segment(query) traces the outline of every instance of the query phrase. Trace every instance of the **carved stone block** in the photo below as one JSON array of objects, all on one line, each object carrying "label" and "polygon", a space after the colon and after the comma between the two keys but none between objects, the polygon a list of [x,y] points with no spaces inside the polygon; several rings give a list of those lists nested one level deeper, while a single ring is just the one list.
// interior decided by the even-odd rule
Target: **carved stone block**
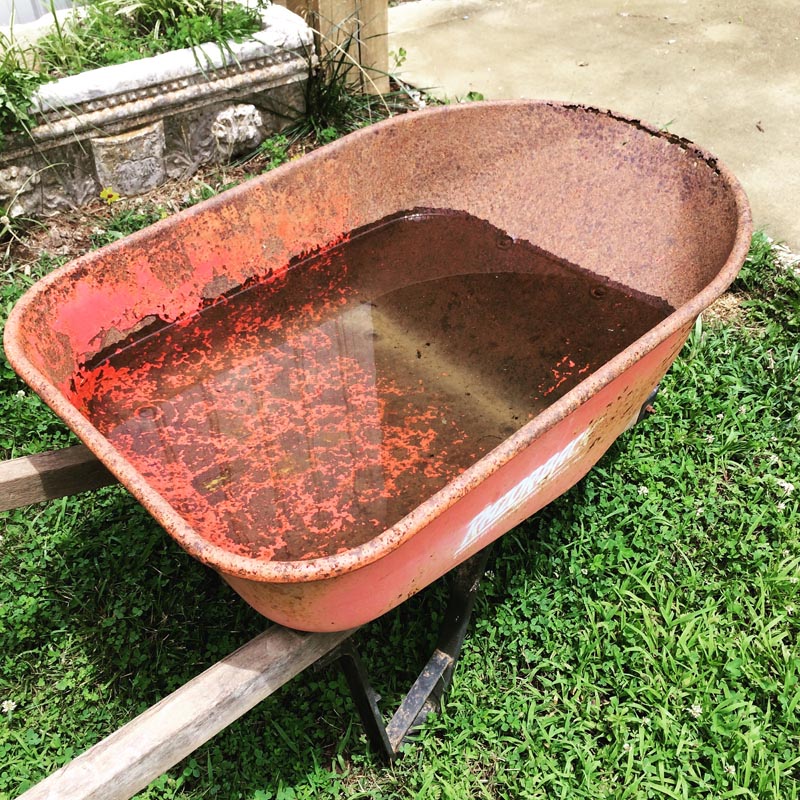
[{"label": "carved stone block", "polygon": [[215,140],[221,159],[226,160],[237,154],[254,148],[265,138],[263,132],[263,119],[257,108],[251,104],[238,104],[227,107],[217,114],[211,126],[211,133]]},{"label": "carved stone block", "polygon": [[116,135],[92,139],[91,144],[97,178],[101,186],[108,187],[125,196],[142,194],[165,182],[166,172],[164,160],[165,143],[163,122],[159,121],[142,128]]}]

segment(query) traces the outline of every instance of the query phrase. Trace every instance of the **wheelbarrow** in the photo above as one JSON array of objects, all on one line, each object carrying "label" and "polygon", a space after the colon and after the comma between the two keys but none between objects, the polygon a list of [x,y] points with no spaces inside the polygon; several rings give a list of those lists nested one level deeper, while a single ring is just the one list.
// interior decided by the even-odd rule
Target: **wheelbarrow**
[{"label": "wheelbarrow", "polygon": [[217,571],[252,607],[284,627],[313,632],[345,632],[374,619],[466,561],[579,481],[632,423],[677,355],[700,312],[728,287],[744,261],[751,231],[748,204],[737,181],[713,156],[685,140],[607,111],[550,102],[511,101],[438,108],[394,118],[361,131],[55,271],[36,285],[14,308],[5,331],[5,349],[15,369],[188,552]]}]

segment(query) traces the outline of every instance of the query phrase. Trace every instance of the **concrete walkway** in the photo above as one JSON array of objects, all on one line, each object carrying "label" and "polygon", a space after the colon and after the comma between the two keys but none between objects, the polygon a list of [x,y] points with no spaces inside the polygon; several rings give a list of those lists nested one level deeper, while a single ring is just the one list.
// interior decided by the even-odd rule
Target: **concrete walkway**
[{"label": "concrete walkway", "polygon": [[750,199],[756,225],[800,252],[800,3],[796,0],[416,0],[389,9],[389,51],[407,50],[407,58],[397,73],[414,86],[430,88],[434,94],[461,98],[471,91],[481,92],[487,99],[522,98],[559,99],[609,108],[658,125],[702,145],[719,157],[739,177]]}]

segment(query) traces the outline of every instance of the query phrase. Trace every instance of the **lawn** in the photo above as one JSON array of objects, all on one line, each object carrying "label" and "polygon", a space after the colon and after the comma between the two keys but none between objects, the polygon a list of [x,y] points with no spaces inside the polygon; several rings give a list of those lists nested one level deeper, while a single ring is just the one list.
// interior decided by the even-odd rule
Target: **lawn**
[{"label": "lawn", "polygon": [[[800,793],[800,407],[800,280],[763,234],[756,234],[745,269],[719,312],[706,314],[667,377],[651,415],[617,442],[585,480],[495,546],[455,679],[443,706],[390,768],[371,754],[342,677],[333,665],[306,671],[140,794],[140,798],[283,800],[318,797],[367,798],[796,798]],[[0,799],[12,798],[252,637],[266,625],[208,569],[186,555],[121,488],[114,487],[2,514],[0,557]],[[388,712],[431,648],[431,630],[445,600],[440,586],[434,586],[356,634]],[[66,445],[71,436],[2,360],[0,367],[0,455],[7,457]],[[42,254],[29,272],[9,265],[0,284],[3,319],[20,292],[59,260]],[[121,211],[103,222],[96,244],[160,217],[161,208]]]}]

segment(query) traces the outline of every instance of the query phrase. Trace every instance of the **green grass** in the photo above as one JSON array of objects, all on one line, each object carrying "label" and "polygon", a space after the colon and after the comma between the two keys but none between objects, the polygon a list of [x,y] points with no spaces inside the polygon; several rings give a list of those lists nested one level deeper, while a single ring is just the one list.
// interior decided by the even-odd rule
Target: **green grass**
[{"label": "green grass", "polygon": [[31,49],[40,71],[53,78],[74,74],[99,67],[129,62],[177,49],[192,48],[211,42],[227,51],[230,41],[240,42],[261,28],[261,4],[250,7],[220,0],[89,0],[79,6],[82,13],[69,16],[51,32],[38,41]]},{"label": "green grass", "polygon": [[[32,94],[45,79],[38,73],[27,67],[18,50],[5,34],[0,34],[0,151],[8,135],[18,135],[27,133],[34,124],[30,111]],[[9,210],[0,206],[0,216],[6,217]]]},{"label": "green grass", "polygon": [[[797,275],[777,267],[769,241],[757,233],[748,263],[733,290],[740,303],[734,319],[700,324],[663,384],[654,414],[621,438],[584,481],[498,543],[480,591],[473,624],[447,700],[396,764],[385,768],[370,752],[341,678],[333,666],[305,672],[144,791],[141,798],[284,800],[292,798],[756,798],[788,800],[800,796],[800,406],[800,294]],[[208,570],[184,554],[119,487],[3,514],[0,554],[0,700],[0,798],[13,797],[263,629],[264,624]],[[442,592],[436,585],[357,634],[387,709],[396,702],[431,645],[431,621],[441,613]],[[2,364],[0,368],[1,443],[7,455],[64,445],[69,435]],[[2,283],[3,311],[28,282],[16,275]],[[129,218],[106,230],[125,232],[137,223]]]}]

